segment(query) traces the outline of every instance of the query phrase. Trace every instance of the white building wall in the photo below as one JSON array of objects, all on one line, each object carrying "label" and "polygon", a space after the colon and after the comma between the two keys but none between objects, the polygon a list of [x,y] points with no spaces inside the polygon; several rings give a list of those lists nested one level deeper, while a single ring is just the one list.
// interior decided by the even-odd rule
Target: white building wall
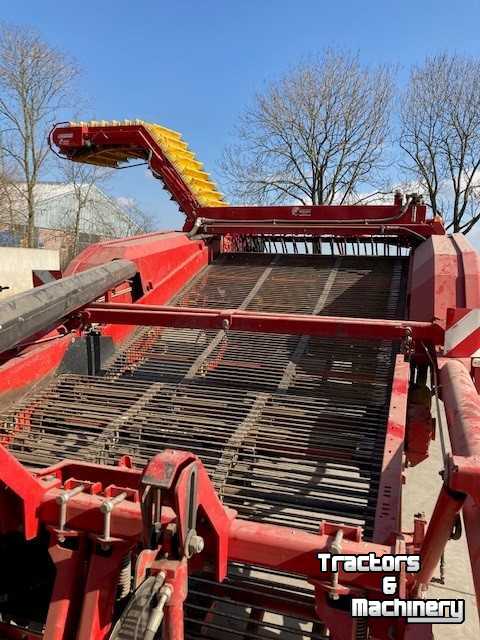
[{"label": "white building wall", "polygon": [[1,301],[14,294],[31,289],[33,285],[32,270],[59,270],[59,252],[55,250],[37,249],[31,249],[12,247],[0,247],[0,286],[10,286],[10,288],[0,292],[0,301]]}]

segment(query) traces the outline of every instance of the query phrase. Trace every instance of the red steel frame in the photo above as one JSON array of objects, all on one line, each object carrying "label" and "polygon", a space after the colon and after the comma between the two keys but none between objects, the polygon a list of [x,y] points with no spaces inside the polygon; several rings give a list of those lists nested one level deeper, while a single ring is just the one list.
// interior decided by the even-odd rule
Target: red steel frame
[{"label": "red steel frame", "polygon": [[[193,500],[187,491],[192,470],[197,474],[195,500],[203,515],[198,531],[205,543],[203,562],[213,566],[217,581],[224,580],[229,560],[301,575],[316,586],[318,613],[325,611],[324,596],[366,594],[381,598],[381,573],[355,574],[338,571],[338,581],[333,581],[331,572],[319,572],[316,553],[329,552],[339,530],[343,531],[342,554],[361,554],[372,552],[378,557],[398,551],[398,540],[388,544],[364,543],[359,528],[323,523],[318,535],[291,528],[236,519],[234,511],[222,505],[200,460],[192,454],[167,450],[155,457],[143,471],[122,466],[112,467],[66,461],[34,474],[23,467],[0,445],[0,481],[23,505],[22,522],[16,522],[9,507],[11,498],[0,496],[1,512],[10,514],[10,520],[1,521],[2,530],[9,530],[13,524],[22,526],[27,540],[36,537],[40,526],[47,527],[51,534],[50,556],[58,568],[53,592],[65,594],[49,612],[44,638],[60,640],[68,637],[76,607],[81,607],[80,627],[76,638],[106,638],[110,629],[121,558],[146,539],[151,524],[140,506],[145,503],[146,489],[158,488],[161,496],[161,524],[163,532],[175,521],[180,542],[187,539],[188,519],[184,506]],[[180,640],[188,570],[186,558],[170,549],[169,560],[162,560],[158,553],[166,541],[163,535],[162,542],[140,552],[137,562],[137,584],[148,570],[152,575],[164,570],[175,593],[182,595],[177,602],[174,598],[167,606],[164,639]],[[105,501],[122,492],[127,495],[111,512],[109,536],[105,537],[105,515],[100,508]],[[59,502],[65,493],[81,485],[83,490],[69,498],[66,522],[61,522]],[[330,624],[334,637],[342,637],[345,626],[343,620],[338,627],[333,620]],[[408,590],[413,584],[413,578],[401,575],[401,590]],[[85,578],[78,571],[82,563],[89,567]],[[0,628],[7,637],[12,637],[8,626],[0,624]],[[74,538],[77,542],[71,549],[63,541]],[[96,551],[97,547],[108,548],[108,556]],[[193,557],[192,566],[200,567]],[[87,538],[94,544],[87,547]],[[399,630],[404,622],[397,621]]]},{"label": "red steel frame", "polygon": [[59,148],[61,153],[71,158],[75,153],[82,152],[86,155],[90,155],[97,148],[103,152],[109,149],[124,151],[126,157],[138,159],[142,158],[148,161],[152,173],[163,180],[168,189],[189,221],[193,221],[194,212],[198,209],[199,204],[188,185],[170,161],[146,127],[141,124],[130,124],[119,126],[99,125],[55,126],[50,135],[50,143],[55,145]]},{"label": "red steel frame", "polygon": [[388,416],[380,485],[378,495],[373,539],[377,542],[385,543],[390,542],[395,538],[395,533],[401,530],[401,496],[402,476],[404,464],[404,448],[407,406],[410,375],[410,366],[400,354],[396,358],[392,384],[392,391]]},{"label": "red steel frame", "polygon": [[[209,262],[211,252],[202,241],[191,241],[182,233],[156,233],[133,238],[112,241],[90,246],[71,262],[65,273],[67,276],[115,259],[125,258],[136,262],[139,268],[143,294],[135,303],[139,305],[144,303],[163,304],[169,300]],[[42,336],[33,337],[30,344],[19,349],[18,353],[0,354],[0,388],[3,394],[16,394],[29,385],[52,373],[60,364],[70,344],[81,336],[83,328],[76,319],[66,330],[64,324]],[[120,344],[135,330],[135,325],[112,324],[103,329],[103,334],[111,336],[115,344]],[[127,303],[132,301],[131,288],[127,287],[127,293],[112,299]]]},{"label": "red steel frame", "polygon": [[378,319],[367,319],[295,314],[279,314],[226,309],[178,307],[154,305],[142,305],[115,303],[96,303],[91,305],[82,312],[86,322],[97,322],[117,324],[176,327],[205,329],[227,329],[231,330],[318,336],[341,337],[375,340],[381,339],[394,340],[410,338],[434,344],[441,344],[443,340],[443,328],[435,323]]},{"label": "red steel frame", "polygon": [[[323,205],[308,207],[289,206],[275,207],[230,207],[198,208],[196,223],[205,233],[219,234],[256,235],[260,234],[326,236],[359,237],[369,237],[373,235],[403,237],[406,244],[411,243],[416,244],[434,234],[443,232],[441,220],[426,220],[426,206],[412,204],[405,210],[400,203],[395,205],[347,206],[337,206]],[[262,213],[270,210],[269,219],[262,219]],[[298,213],[300,211],[309,212],[304,216]],[[414,208],[417,213],[413,214]]]},{"label": "red steel frame", "polygon": [[[460,502],[457,512],[463,506],[464,523],[468,543],[478,610],[480,611],[480,531],[479,527],[480,503],[480,397],[467,368],[457,359],[444,359],[439,362],[440,372],[440,380],[453,456],[446,461],[445,476],[445,485],[449,495],[449,502],[454,503],[455,499]],[[433,536],[435,532],[435,526],[429,525]],[[437,538],[435,541],[437,545],[442,541]]]},{"label": "red steel frame", "polygon": [[[337,579],[319,572],[314,553],[330,549],[340,528],[343,534],[342,553],[369,553],[420,552],[424,563],[418,577],[400,575],[400,593],[414,597],[429,582],[459,510],[463,508],[477,596],[480,605],[480,544],[478,518],[480,511],[480,398],[470,376],[470,364],[447,358],[439,361],[440,381],[454,457],[446,461],[444,483],[425,537],[418,521],[413,535],[400,534],[400,504],[410,367],[400,355],[395,364],[373,543],[362,542],[360,529],[324,523],[317,535],[288,528],[237,520],[234,512],[222,506],[200,461],[190,453],[166,451],[155,458],[143,472],[125,466],[107,467],[67,461],[33,475],[0,446],[0,480],[11,491],[0,494],[0,532],[19,527],[11,495],[21,502],[22,526],[27,539],[34,537],[41,525],[51,532],[50,554],[58,569],[45,637],[66,640],[75,625],[75,614],[82,607],[77,639],[104,638],[110,631],[114,593],[121,558],[139,544],[144,547],[138,557],[136,584],[140,584],[147,570],[153,573],[164,571],[175,593],[166,609],[164,639],[183,638],[183,604],[189,567],[181,549],[167,560],[156,559],[158,549],[145,544],[149,523],[139,505],[146,486],[154,487],[162,496],[161,526],[165,531],[174,520],[181,545],[187,542],[186,498],[192,472],[198,477],[196,496],[204,521],[198,532],[205,541],[205,553],[190,558],[192,568],[200,568],[203,558],[222,581],[228,561],[238,561],[299,574],[315,584],[315,610],[337,640],[354,638],[355,622],[329,604],[332,596],[362,593],[380,595],[380,574],[350,574],[340,571]],[[440,354],[444,338],[445,317],[421,305],[422,298],[446,308],[478,306],[479,264],[464,241],[454,235],[451,248],[440,220],[427,220],[426,208],[415,197],[405,206],[397,195],[394,205],[326,207],[229,207],[201,208],[178,172],[141,124],[121,126],[57,127],[51,137],[67,157],[103,149],[121,149],[127,157],[146,157],[154,174],[160,176],[187,216],[185,230],[199,230],[217,237],[227,234],[289,234],[352,237],[381,235],[398,237],[401,243],[414,246],[428,237],[412,258],[409,287],[411,304],[409,320],[397,321],[259,313],[247,311],[169,307],[164,304],[210,260],[211,252],[206,243],[180,234],[156,234],[135,240],[107,243],[86,251],[70,266],[69,273],[124,256],[138,263],[143,295],[134,303],[129,289],[114,299],[108,291],[104,300],[80,311],[69,334],[42,345],[29,347],[0,366],[0,385],[13,389],[55,368],[72,338],[92,322],[107,323],[103,331],[119,343],[138,325],[167,326],[351,337],[355,339],[402,339],[404,355],[422,364],[426,351]],[[394,621],[395,631],[381,621],[369,621],[374,637],[423,637],[424,627],[417,633],[402,620]],[[120,492],[126,496],[112,511],[110,539],[105,540],[105,522],[100,505]],[[66,527],[60,527],[58,498],[81,482],[85,488],[69,500]],[[462,258],[457,280],[438,281],[446,272],[442,265],[458,264],[458,254]],[[109,557],[96,553],[94,544],[109,545]],[[17,631],[0,624],[0,629],[9,637],[18,637]],[[77,544],[70,550],[61,540],[73,536]],[[79,567],[89,567],[84,581]]]},{"label": "red steel frame", "polygon": [[401,196],[396,197],[393,205],[339,206],[324,205],[308,206],[202,207],[179,172],[147,129],[142,123],[121,123],[114,125],[95,123],[87,123],[79,125],[68,124],[55,126],[50,135],[51,145],[55,145],[65,157],[78,161],[95,160],[95,154],[100,155],[111,151],[122,154],[123,160],[145,158],[153,174],[161,179],[186,216],[184,232],[196,228],[215,235],[274,233],[280,234],[301,233],[316,235],[370,236],[377,233],[383,235],[405,236],[406,242],[417,242],[434,234],[445,233],[440,218],[427,221],[426,206],[413,199],[408,206],[403,206]]}]

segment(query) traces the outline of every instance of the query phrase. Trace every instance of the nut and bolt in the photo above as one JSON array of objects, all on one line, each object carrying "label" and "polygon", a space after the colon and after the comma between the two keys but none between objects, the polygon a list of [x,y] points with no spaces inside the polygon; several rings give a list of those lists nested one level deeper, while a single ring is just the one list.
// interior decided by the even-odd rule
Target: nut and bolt
[{"label": "nut and bolt", "polygon": [[190,558],[193,554],[198,554],[202,552],[204,548],[204,541],[202,537],[196,534],[193,534],[188,542],[188,554]]}]

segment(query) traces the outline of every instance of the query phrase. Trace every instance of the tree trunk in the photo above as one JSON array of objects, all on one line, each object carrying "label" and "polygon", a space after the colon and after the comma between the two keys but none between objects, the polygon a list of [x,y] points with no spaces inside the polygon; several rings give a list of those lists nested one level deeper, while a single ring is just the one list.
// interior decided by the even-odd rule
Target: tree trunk
[{"label": "tree trunk", "polygon": [[74,235],[72,251],[72,258],[76,256],[78,249],[79,232],[80,226],[80,220],[81,216],[82,206],[79,204],[76,214],[74,230]]},{"label": "tree trunk", "polygon": [[35,242],[35,205],[34,201],[33,190],[31,186],[27,186],[27,191],[28,218],[27,223],[27,248],[34,248],[36,243]]}]

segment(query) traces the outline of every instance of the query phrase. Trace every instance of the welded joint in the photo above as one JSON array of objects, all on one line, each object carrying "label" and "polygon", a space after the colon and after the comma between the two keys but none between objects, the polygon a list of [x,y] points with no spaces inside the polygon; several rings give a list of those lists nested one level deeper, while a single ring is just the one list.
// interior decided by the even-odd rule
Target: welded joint
[{"label": "welded joint", "polygon": [[444,480],[449,489],[459,493],[463,493],[471,496],[476,503],[480,505],[480,455],[474,456],[461,456],[448,454],[443,474]]}]

